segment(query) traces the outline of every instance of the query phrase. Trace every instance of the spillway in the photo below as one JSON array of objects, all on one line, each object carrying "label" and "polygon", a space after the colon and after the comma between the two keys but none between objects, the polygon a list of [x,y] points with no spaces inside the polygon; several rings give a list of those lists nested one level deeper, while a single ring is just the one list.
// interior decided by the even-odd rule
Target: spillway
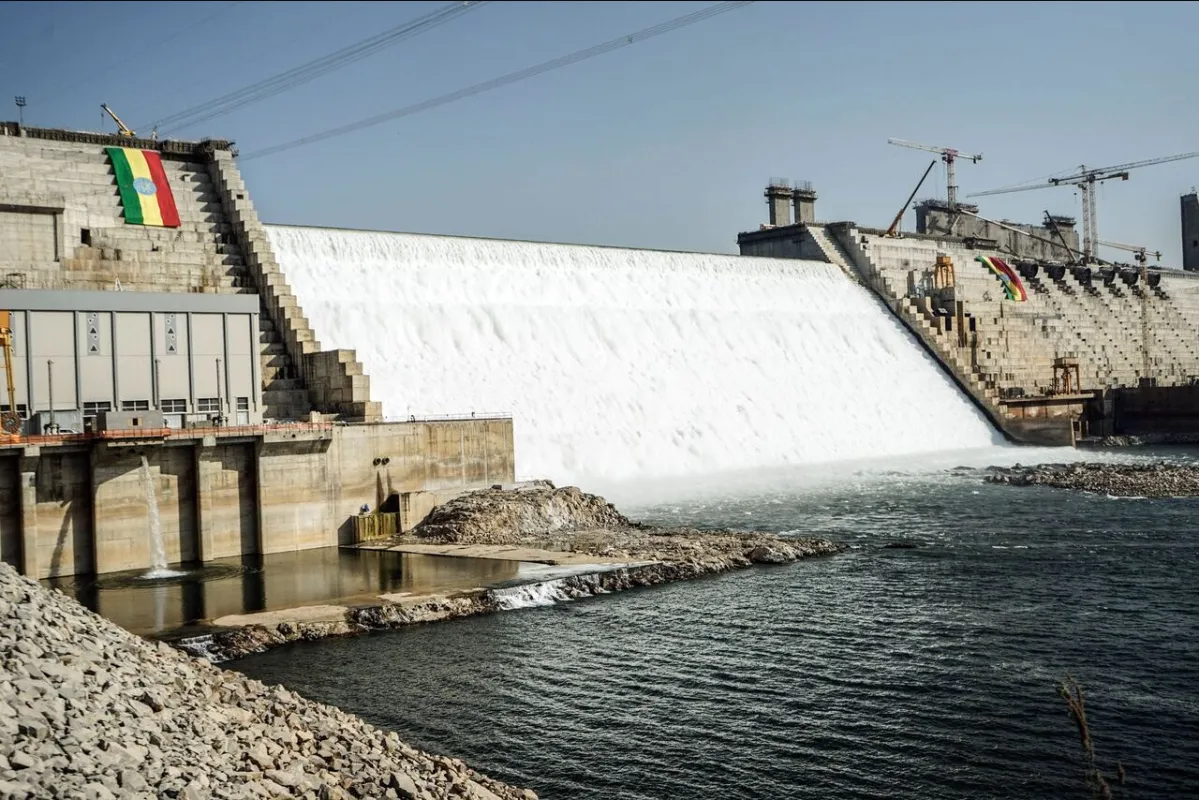
[{"label": "spillway", "polygon": [[1001,438],[903,327],[871,294],[828,263],[420,235],[268,226],[271,245],[323,348],[353,348],[370,378],[373,399],[382,401],[387,418],[452,413],[511,412],[515,418],[518,475],[576,482],[672,477],[990,446]]}]

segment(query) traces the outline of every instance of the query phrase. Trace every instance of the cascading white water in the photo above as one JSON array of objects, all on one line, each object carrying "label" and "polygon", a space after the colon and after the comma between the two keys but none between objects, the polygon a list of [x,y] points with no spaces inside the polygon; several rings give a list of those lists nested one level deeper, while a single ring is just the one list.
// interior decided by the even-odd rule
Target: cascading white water
[{"label": "cascading white water", "polygon": [[433,236],[267,226],[274,250],[323,348],[354,348],[371,381],[371,392],[389,418],[454,413],[511,412],[515,417],[517,474],[578,482],[679,476],[990,446],[1001,438],[909,334],[872,295],[827,263]]},{"label": "cascading white water", "polygon": [[146,457],[142,455],[140,473],[147,509],[151,561],[150,569],[138,577],[146,579],[157,579],[175,577],[185,573],[169,569],[162,533],[160,516],[152,474]]}]

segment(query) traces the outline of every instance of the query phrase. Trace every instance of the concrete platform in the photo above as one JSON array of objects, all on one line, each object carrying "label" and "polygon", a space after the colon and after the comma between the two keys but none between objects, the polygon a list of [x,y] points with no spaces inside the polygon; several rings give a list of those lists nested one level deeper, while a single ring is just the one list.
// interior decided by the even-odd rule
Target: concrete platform
[{"label": "concrete platform", "polygon": [[216,628],[238,628],[257,625],[272,627],[282,623],[297,624],[345,621],[352,608],[384,603],[410,607],[434,604],[499,588],[508,588],[623,568],[647,566],[658,562],[623,559],[504,545],[478,545],[362,544],[342,549],[387,551],[417,555],[500,561],[522,565],[512,578],[470,587],[465,584],[428,584],[411,591],[376,593],[329,599],[334,602],[307,604],[252,613],[224,615],[201,623]]},{"label": "concrete platform", "polygon": [[427,555],[511,561],[556,566],[592,566],[625,565],[629,560],[570,552],[563,552],[508,545],[447,545],[427,544],[375,545],[365,544],[356,546],[357,549],[369,549]]}]

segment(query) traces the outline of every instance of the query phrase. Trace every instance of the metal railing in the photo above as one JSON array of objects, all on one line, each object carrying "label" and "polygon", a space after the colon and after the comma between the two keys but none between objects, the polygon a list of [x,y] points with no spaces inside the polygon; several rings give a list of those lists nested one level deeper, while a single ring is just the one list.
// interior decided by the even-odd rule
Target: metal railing
[{"label": "metal railing", "polygon": [[[327,421],[314,423],[302,422],[244,425],[118,429],[80,433],[0,435],[0,446],[65,444],[110,441],[195,439],[211,436],[222,438],[250,437],[291,432],[331,432],[334,427],[349,426],[344,422]],[[379,421],[365,424],[494,421],[513,420],[513,414],[506,412],[472,412],[466,413],[435,415],[410,415],[403,417],[389,417]]]},{"label": "metal railing", "polygon": [[24,435],[3,436],[0,440],[0,445],[23,445],[62,444],[107,441],[194,439],[212,436],[223,438],[233,438],[292,432],[330,432],[334,426],[332,422],[310,423],[294,423],[191,427],[185,428],[142,428],[110,430],[81,433]]},{"label": "metal railing", "polygon": [[508,420],[513,418],[513,414],[508,412],[471,412],[469,413],[460,413],[436,415],[410,415],[399,417],[386,417],[380,422],[389,423],[405,422],[412,423],[435,422],[467,422],[477,420]]}]

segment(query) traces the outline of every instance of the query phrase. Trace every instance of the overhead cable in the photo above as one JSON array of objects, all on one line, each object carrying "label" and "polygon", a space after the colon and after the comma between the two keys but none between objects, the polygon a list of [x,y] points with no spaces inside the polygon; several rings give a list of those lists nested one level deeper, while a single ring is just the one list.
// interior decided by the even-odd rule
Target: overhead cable
[{"label": "overhead cable", "polygon": [[229,113],[237,109],[276,95],[367,57],[387,47],[432,29],[488,4],[489,0],[472,0],[468,2],[455,2],[327,55],[224,95],[159,119],[152,125],[161,129],[162,134],[173,132]]},{"label": "overhead cable", "polygon": [[399,118],[409,116],[486,92],[605,54],[650,38],[665,34],[741,7],[752,4],[753,0],[746,2],[722,2],[709,7],[559,58],[418,103],[284,143],[258,150],[241,156],[242,161],[263,157],[346,134]]}]

